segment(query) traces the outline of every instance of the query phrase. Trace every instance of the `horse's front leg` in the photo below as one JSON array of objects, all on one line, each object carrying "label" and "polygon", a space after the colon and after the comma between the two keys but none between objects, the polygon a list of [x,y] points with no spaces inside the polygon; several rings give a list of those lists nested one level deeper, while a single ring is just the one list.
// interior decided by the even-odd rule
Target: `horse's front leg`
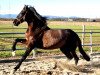
[{"label": "horse's front leg", "polygon": [[19,70],[20,66],[24,60],[25,60],[32,50],[32,48],[27,48],[24,54],[17,65],[14,69],[14,72],[17,71],[18,68]]},{"label": "horse's front leg", "polygon": [[17,39],[19,38],[15,39],[14,43],[13,41],[12,52],[13,50],[12,55],[15,56],[16,45],[18,42],[22,43],[26,43],[26,39]]},{"label": "horse's front leg", "polygon": [[14,69],[14,71],[18,71],[16,70],[19,69],[20,66],[24,60],[25,60],[32,50],[33,49],[35,48],[35,40],[34,42],[33,38],[30,38],[27,44],[27,48],[24,54],[17,65]]}]

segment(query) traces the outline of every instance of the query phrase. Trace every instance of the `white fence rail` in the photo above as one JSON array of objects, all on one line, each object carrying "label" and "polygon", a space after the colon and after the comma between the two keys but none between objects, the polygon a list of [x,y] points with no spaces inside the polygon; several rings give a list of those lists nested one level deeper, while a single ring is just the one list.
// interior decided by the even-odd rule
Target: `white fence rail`
[{"label": "white fence rail", "polygon": [[[96,33],[96,34],[100,34],[100,32],[92,32],[91,30],[90,32],[76,32],[77,34],[82,34],[82,46],[90,46],[90,49],[92,53],[92,46],[99,46],[100,44],[94,44],[92,43],[92,34],[95,34]],[[84,44],[85,34],[90,34],[90,44]],[[13,32],[13,33],[10,32],[0,32],[0,35],[4,35],[7,34],[10,35],[10,34],[25,34],[25,33],[16,33],[16,32]],[[0,38],[3,38],[3,37],[0,37]],[[10,38],[9,36],[8,38]],[[12,36],[11,38],[13,38]],[[5,38],[5,37],[4,38]],[[7,38],[7,37],[6,37]],[[9,50],[10,50],[10,49]]]},{"label": "white fence rail", "polygon": [[[90,48],[91,54],[93,51],[93,46],[100,46],[100,44],[93,44],[92,35],[93,34],[100,34],[100,32],[92,32],[90,29],[90,32],[86,32],[85,29],[86,31],[85,26],[84,24],[83,27],[82,32],[75,32],[78,34],[82,34],[82,40],[81,38],[82,42],[82,46],[84,47],[85,46],[89,46]],[[12,38],[16,38],[18,37],[11,36],[7,37],[9,36],[4,37],[1,35],[11,35],[20,34],[21,35],[26,33],[18,32],[20,33],[14,32],[0,32],[0,38],[10,38],[8,39]],[[85,41],[85,34],[90,34],[90,38],[88,39],[90,39],[90,43],[89,44],[85,44],[84,39]],[[1,51],[8,51],[9,50],[10,51],[12,49],[8,49],[6,50],[0,50]],[[24,50],[22,49],[17,49],[20,50]],[[25,29],[25,28],[24,27],[24,29]]]}]

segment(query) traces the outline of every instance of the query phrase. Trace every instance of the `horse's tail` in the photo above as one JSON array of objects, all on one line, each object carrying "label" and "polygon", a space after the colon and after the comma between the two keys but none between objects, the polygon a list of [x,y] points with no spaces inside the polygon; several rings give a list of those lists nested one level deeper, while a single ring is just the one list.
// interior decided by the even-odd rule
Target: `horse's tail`
[{"label": "horse's tail", "polygon": [[90,61],[90,57],[86,54],[82,47],[81,41],[79,37],[78,38],[78,47],[80,52],[85,60]]}]

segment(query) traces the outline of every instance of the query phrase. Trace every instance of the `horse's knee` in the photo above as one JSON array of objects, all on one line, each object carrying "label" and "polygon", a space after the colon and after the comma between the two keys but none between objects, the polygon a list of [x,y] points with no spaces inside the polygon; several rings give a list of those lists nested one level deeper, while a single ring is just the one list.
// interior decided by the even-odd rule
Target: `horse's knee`
[{"label": "horse's knee", "polygon": [[14,52],[16,49],[15,45],[16,46],[17,45],[13,44],[12,49]]},{"label": "horse's knee", "polygon": [[18,39],[15,39],[13,43],[15,43],[20,39],[16,38]]},{"label": "horse's knee", "polygon": [[15,51],[16,49],[16,45],[19,39],[17,39],[19,38],[15,39],[13,43],[12,50]]}]

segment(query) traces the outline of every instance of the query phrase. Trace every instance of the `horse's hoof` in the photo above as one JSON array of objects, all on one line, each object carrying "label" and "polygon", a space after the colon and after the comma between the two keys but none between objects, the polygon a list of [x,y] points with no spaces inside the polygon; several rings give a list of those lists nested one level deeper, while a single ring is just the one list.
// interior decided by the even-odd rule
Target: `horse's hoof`
[{"label": "horse's hoof", "polygon": [[78,60],[75,60],[75,64],[77,67],[78,61]]},{"label": "horse's hoof", "polygon": [[11,75],[15,74],[16,71],[18,71],[14,69],[11,73]]},{"label": "horse's hoof", "polygon": [[15,73],[19,67],[20,66],[16,66],[14,69]]}]

